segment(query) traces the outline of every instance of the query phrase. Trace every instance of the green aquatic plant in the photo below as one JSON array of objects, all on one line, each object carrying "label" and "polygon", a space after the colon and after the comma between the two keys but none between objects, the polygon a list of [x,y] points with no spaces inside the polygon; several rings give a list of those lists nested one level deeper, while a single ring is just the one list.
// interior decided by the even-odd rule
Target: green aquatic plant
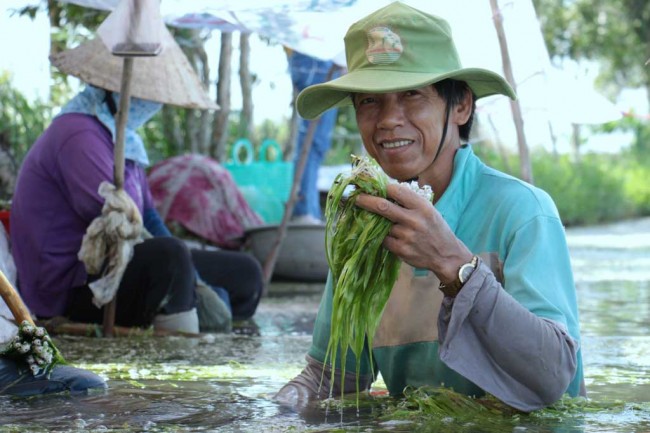
[{"label": "green aquatic plant", "polygon": [[383,400],[383,420],[408,420],[418,425],[427,426],[427,431],[446,432],[473,432],[480,431],[485,433],[511,431],[518,426],[547,426],[555,424],[567,426],[579,421],[587,415],[610,415],[615,412],[634,410],[641,411],[648,410],[642,405],[632,405],[619,401],[597,401],[582,397],[564,396],[554,404],[542,409],[527,413],[516,410],[490,395],[476,398],[460,394],[448,388],[423,386],[419,388],[406,387],[403,397],[397,399],[389,398]]},{"label": "green aquatic plant", "polygon": [[230,362],[220,365],[175,364],[173,363],[147,362],[97,363],[75,363],[75,366],[89,370],[113,380],[138,381],[147,381],[151,380],[164,381],[200,381],[213,380],[228,381],[274,377],[278,377],[289,380],[299,373],[300,367],[288,368],[283,365],[274,364],[262,365],[250,365]]},{"label": "green aquatic plant", "polygon": [[[393,224],[390,220],[356,206],[355,202],[358,195],[363,193],[386,198],[389,178],[379,167],[375,161],[367,157],[353,156],[353,168],[349,174],[338,174],[328,194],[325,213],[326,219],[326,255],[331,272],[333,285],[333,298],[330,337],[326,353],[325,363],[329,361],[332,366],[330,394],[333,388],[337,355],[340,355],[341,377],[345,376],[348,347],[355,356],[357,380],[356,387],[358,402],[361,358],[365,344],[372,349],[373,339],[392,288],[398,276],[401,260],[381,245]],[[422,190],[431,202],[433,195],[428,187]],[[371,351],[369,351],[370,370],[374,371]],[[417,181],[408,185],[419,191]],[[344,394],[343,383],[340,394]]]},{"label": "green aquatic plant", "polygon": [[587,413],[602,413],[627,409],[631,409],[631,407],[627,407],[626,403],[620,400],[604,401],[595,400],[584,397],[571,397],[565,394],[560,400],[545,408],[531,413],[530,417],[543,419],[556,418],[560,419],[574,415],[581,415]]},{"label": "green aquatic plant", "polygon": [[17,335],[11,340],[0,350],[0,354],[20,363],[26,365],[34,376],[44,374],[49,375],[52,369],[59,364],[65,364],[66,362],[61,353],[54,344],[44,328],[38,327],[26,320],[19,325]]}]

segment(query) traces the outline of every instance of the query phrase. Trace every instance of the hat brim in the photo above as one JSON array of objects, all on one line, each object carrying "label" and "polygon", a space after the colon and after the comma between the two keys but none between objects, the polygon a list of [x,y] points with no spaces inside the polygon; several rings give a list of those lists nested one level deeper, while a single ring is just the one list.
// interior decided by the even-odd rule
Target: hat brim
[{"label": "hat brim", "polygon": [[454,79],[466,82],[478,98],[499,94],[507,96],[514,100],[517,96],[511,86],[499,75],[491,71],[480,68],[465,68],[440,74],[432,73],[424,73],[371,69],[353,71],[329,82],[315,85],[306,88],[299,94],[296,102],[298,112],[304,119],[314,119],[329,109],[352,104],[350,93],[380,93],[397,92],[421,87],[447,79]]},{"label": "hat brim", "polygon": [[[138,57],[134,58],[131,82],[131,95],[142,99],[194,109],[219,109],[218,105],[210,98],[189,62],[169,31],[165,27],[162,33],[164,50],[158,55],[153,57]],[[50,56],[50,62],[63,73],[74,76],[87,83],[108,90],[119,93],[121,89],[123,58],[113,55],[98,37],[71,49]]]}]

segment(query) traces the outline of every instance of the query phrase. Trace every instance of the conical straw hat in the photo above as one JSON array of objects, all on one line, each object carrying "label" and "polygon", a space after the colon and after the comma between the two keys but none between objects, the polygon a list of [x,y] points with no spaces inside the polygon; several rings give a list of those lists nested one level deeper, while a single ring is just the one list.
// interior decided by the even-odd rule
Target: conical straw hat
[{"label": "conical straw hat", "polygon": [[[135,57],[133,63],[133,74],[131,80],[131,96],[142,99],[194,109],[219,109],[218,105],[210,98],[188,60],[164,24],[161,34],[164,50],[156,57]],[[95,86],[119,93],[121,88],[123,58],[113,55],[106,47],[100,38],[95,38],[76,47],[50,56],[50,61],[62,72],[76,77],[85,82]]]}]

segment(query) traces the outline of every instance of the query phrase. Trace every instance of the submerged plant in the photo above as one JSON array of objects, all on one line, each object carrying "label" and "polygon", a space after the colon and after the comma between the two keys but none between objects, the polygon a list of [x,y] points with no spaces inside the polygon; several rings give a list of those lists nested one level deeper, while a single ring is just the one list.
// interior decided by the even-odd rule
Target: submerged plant
[{"label": "submerged plant", "polygon": [[469,432],[499,433],[505,431],[514,431],[517,427],[523,430],[537,430],[536,426],[550,427],[554,421],[565,427],[589,413],[608,415],[612,413],[634,410],[647,411],[646,407],[637,407],[618,401],[597,401],[581,397],[571,397],[566,395],[550,406],[528,413],[520,411],[506,404],[490,394],[477,398],[461,394],[445,387],[423,386],[418,388],[406,387],[402,399],[384,399],[382,420],[408,420],[421,425],[426,425],[429,431],[458,433]]},{"label": "submerged plant", "polygon": [[65,360],[52,341],[44,328],[36,326],[26,320],[20,324],[17,335],[0,351],[0,354],[21,363],[25,363],[34,376],[42,374],[48,375],[54,367],[59,364],[66,364]]},{"label": "submerged plant", "polygon": [[[374,371],[371,350],[374,336],[393,286],[398,276],[401,260],[381,245],[392,225],[391,221],[377,214],[365,210],[355,205],[356,197],[362,193],[386,198],[389,178],[372,159],[366,157],[353,156],[353,167],[350,174],[338,174],[328,195],[326,205],[326,254],[332,277],[333,289],[333,299],[330,336],[326,353],[325,363],[329,361],[332,366],[330,394],[333,388],[336,358],[340,352],[341,377],[344,378],[348,347],[355,356],[357,380],[356,387],[358,402],[361,359],[364,346],[368,344],[370,369]],[[433,195],[429,187],[423,192],[431,202]],[[415,181],[408,185],[420,193],[420,188]],[[341,395],[345,394],[341,383]],[[349,195],[344,197],[350,188]]]}]

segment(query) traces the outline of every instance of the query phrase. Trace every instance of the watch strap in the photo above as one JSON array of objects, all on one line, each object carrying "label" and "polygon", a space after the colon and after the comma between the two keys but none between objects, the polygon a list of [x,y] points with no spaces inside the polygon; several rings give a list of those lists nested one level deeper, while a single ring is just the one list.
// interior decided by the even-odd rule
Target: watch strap
[{"label": "watch strap", "polygon": [[439,288],[445,295],[445,296],[454,297],[459,293],[466,281],[467,281],[478,265],[478,256],[473,256],[471,261],[460,266],[455,280],[451,283],[447,284],[440,283]]}]

